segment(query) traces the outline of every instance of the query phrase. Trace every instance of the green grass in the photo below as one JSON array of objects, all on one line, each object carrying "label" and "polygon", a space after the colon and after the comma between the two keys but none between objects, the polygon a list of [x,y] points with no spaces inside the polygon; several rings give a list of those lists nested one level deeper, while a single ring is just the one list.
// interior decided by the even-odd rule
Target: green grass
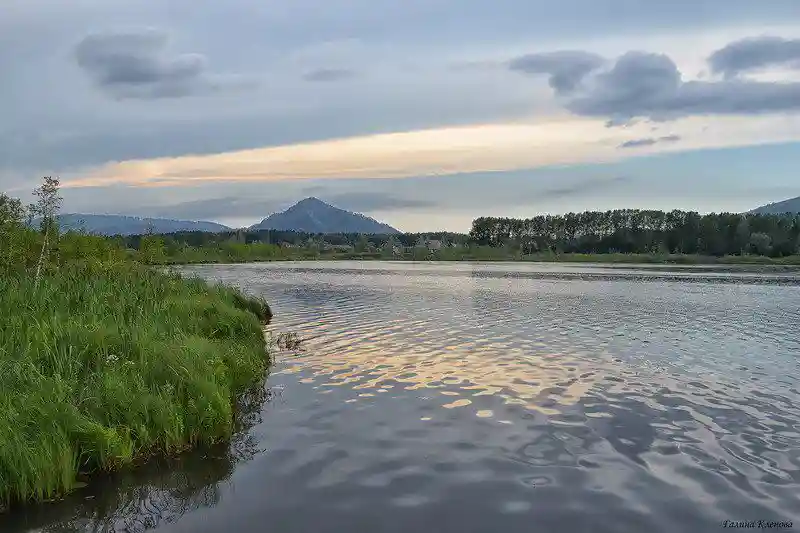
[{"label": "green grass", "polygon": [[229,438],[235,424],[235,397],[262,379],[269,363],[262,327],[271,316],[268,304],[229,289],[154,271],[130,262],[88,264],[73,262],[47,272],[37,287],[29,274],[0,276],[0,491],[0,507],[19,501],[52,499],[71,491],[83,476],[99,471],[112,470],[154,454],[171,454],[195,445],[212,443]]}]

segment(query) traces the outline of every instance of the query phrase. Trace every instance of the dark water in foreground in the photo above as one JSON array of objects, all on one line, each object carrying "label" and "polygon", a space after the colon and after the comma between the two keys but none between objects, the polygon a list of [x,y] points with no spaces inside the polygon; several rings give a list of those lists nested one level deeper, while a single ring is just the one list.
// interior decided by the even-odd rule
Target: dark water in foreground
[{"label": "dark water in foreground", "polygon": [[800,530],[800,278],[790,275],[718,273],[701,269],[647,270],[558,265],[501,265],[374,263],[278,264],[192,267],[185,270],[267,296],[276,314],[275,330],[299,332],[305,339],[305,353],[279,355],[264,398],[256,398],[251,428],[238,434],[231,446],[197,452],[173,462],[157,463],[89,486],[61,503],[28,508],[0,519],[1,531],[126,531],[205,532],[272,531],[372,533],[381,532],[512,532],[551,531],[638,532],[717,531],[724,520],[789,521]]}]

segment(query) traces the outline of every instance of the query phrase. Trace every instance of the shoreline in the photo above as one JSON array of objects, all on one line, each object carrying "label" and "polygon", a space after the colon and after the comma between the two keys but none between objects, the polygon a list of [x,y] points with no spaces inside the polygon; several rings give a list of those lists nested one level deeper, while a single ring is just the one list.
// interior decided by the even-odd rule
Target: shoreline
[{"label": "shoreline", "polygon": [[648,268],[679,267],[756,268],[793,271],[800,270],[800,256],[793,256],[785,258],[772,258],[764,256],[730,256],[718,257],[710,256],[678,255],[662,256],[638,254],[591,254],[536,255],[519,257],[480,258],[472,256],[457,258],[432,256],[425,258],[347,254],[329,255],[268,258],[237,259],[221,259],[198,261],[172,259],[154,264],[160,266],[219,265],[282,262],[342,262],[346,261],[385,262],[406,262],[415,263],[436,262],[455,263],[459,262],[470,263],[542,263],[565,264],[627,265]]}]

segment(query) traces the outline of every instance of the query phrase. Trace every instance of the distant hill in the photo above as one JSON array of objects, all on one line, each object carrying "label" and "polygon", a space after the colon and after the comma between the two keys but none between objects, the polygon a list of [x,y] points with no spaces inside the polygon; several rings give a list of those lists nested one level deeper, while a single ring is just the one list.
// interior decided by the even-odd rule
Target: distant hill
[{"label": "distant hill", "polygon": [[57,217],[59,226],[63,231],[74,230],[100,235],[131,235],[144,234],[150,231],[161,234],[172,233],[184,231],[199,231],[215,233],[231,230],[226,226],[208,221],[191,221],[155,218],[146,218],[118,215],[70,214],[62,214]]},{"label": "distant hill", "polygon": [[395,234],[400,233],[398,230],[364,215],[347,211],[330,205],[316,198],[312,197],[303,200],[282,212],[273,214],[248,229],[255,230],[263,230],[267,229],[313,233],[353,233],[376,234]]},{"label": "distant hill", "polygon": [[800,213],[800,197],[790,199],[765,205],[750,211],[750,213],[757,214],[775,214],[796,213]]}]

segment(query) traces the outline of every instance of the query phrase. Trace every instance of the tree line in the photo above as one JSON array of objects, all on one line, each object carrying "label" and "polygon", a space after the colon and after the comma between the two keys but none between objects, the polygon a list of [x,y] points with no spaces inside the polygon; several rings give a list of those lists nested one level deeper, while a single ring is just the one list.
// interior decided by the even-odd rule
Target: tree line
[{"label": "tree line", "polygon": [[[392,244],[403,247],[413,247],[422,240],[437,240],[450,244],[468,245],[470,241],[469,235],[460,233],[448,232],[409,233],[391,234],[330,233],[326,234],[301,232],[284,230],[233,230],[219,233],[211,233],[199,231],[178,232],[162,235],[165,246],[181,246],[202,247],[218,245],[222,243],[255,244],[270,244],[274,245],[289,244],[301,246],[313,243],[335,246],[351,246],[355,248],[361,246],[379,248],[388,244]],[[142,239],[146,239],[148,234],[124,236],[120,241],[130,248],[137,249]]]},{"label": "tree line", "polygon": [[209,233],[200,231],[122,236],[112,238],[122,247],[137,255],[143,261],[149,263],[245,262],[266,260],[339,258],[360,259],[394,259],[403,258],[423,260],[431,258],[433,252],[428,249],[427,242],[439,240],[443,248],[435,253],[437,257],[451,259],[463,258],[458,253],[469,247],[469,235],[446,232],[437,232],[422,234],[409,234],[382,235],[347,233],[321,234],[276,230],[235,230],[218,233]]},{"label": "tree line", "polygon": [[469,236],[478,245],[516,249],[525,254],[537,253],[634,254],[691,254],[716,256],[753,254],[774,257],[784,257],[800,253],[800,214],[771,215],[724,213],[701,215],[696,212],[623,209],[603,212],[591,211],[561,215],[543,215],[525,219],[481,217],[474,220]]}]

